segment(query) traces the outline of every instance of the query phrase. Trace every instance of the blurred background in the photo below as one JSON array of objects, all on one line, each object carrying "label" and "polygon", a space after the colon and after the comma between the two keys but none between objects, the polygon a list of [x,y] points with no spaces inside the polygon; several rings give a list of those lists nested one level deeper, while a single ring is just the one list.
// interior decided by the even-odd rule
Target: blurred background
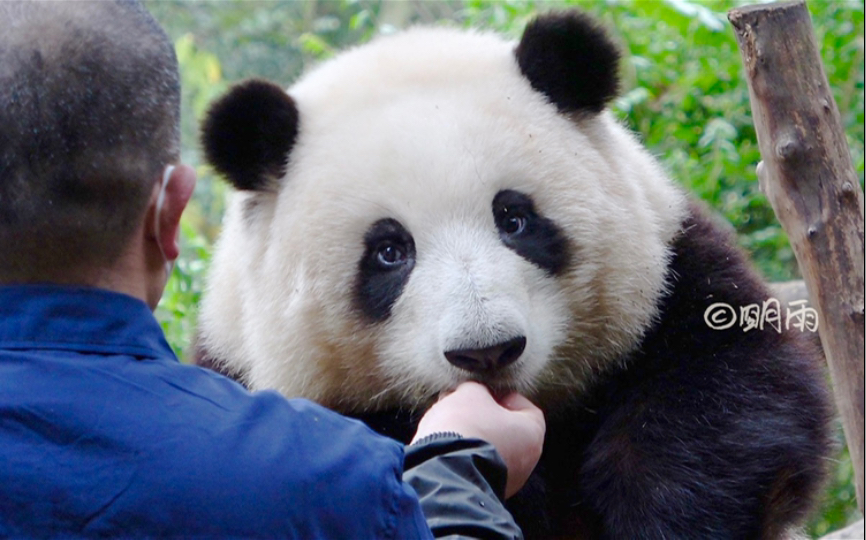
[{"label": "blurred background", "polygon": [[[622,92],[612,108],[664,164],[675,180],[711,205],[736,230],[739,241],[768,281],[783,281],[800,278],[793,253],[767,201],[759,190],[754,168],[760,159],[740,57],[733,30],[726,18],[727,10],[749,2],[726,0],[703,2],[688,0],[587,0],[564,2],[517,0],[291,0],[287,1],[231,0],[144,0],[174,42],[182,73],[182,160],[198,169],[199,181],[194,198],[182,221],[182,253],[157,313],[173,348],[183,360],[189,355],[212,245],[219,233],[228,188],[200,158],[198,126],[210,102],[236,82],[251,77],[266,78],[287,88],[304,70],[345,48],[417,23],[489,29],[518,39],[526,22],[539,12],[576,6],[596,16],[613,32],[624,52],[621,70]],[[811,0],[808,5],[825,67],[847,135],[853,161],[862,187],[864,175],[864,4],[862,0]],[[833,482],[807,533],[812,537],[834,530],[858,518],[850,462],[843,448],[833,465]]]}]

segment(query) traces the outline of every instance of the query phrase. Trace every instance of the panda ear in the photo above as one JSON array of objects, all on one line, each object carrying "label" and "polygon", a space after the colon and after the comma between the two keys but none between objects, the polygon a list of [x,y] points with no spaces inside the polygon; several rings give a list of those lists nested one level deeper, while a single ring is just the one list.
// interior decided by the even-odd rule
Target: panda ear
[{"label": "panda ear", "polygon": [[294,100],[279,86],[263,80],[249,80],[237,85],[211,106],[202,127],[202,142],[206,160],[239,190],[258,191],[268,190],[280,178],[285,174],[290,152],[295,142],[298,131],[298,112]]},{"label": "panda ear", "polygon": [[608,101],[616,96],[618,91],[618,80],[617,71],[620,54],[618,48],[600,25],[590,17],[578,12],[555,12],[540,16],[528,24],[514,53],[521,71],[535,89],[545,95],[564,113],[580,111],[600,112]]}]

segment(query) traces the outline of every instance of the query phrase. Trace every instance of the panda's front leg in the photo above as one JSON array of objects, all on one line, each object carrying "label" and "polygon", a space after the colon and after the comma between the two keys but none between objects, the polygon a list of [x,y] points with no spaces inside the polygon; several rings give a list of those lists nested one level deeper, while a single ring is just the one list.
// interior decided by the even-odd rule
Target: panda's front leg
[{"label": "panda's front leg", "polygon": [[823,476],[827,439],[820,391],[806,382],[807,358],[784,343],[777,343],[775,351],[758,362],[744,362],[720,351],[702,355],[696,352],[691,362],[674,362],[675,368],[655,371],[632,370],[609,382],[597,412],[598,427],[582,452],[581,468],[574,480],[579,491],[578,510],[597,519],[597,538],[684,539],[785,539],[790,528],[802,522]]}]

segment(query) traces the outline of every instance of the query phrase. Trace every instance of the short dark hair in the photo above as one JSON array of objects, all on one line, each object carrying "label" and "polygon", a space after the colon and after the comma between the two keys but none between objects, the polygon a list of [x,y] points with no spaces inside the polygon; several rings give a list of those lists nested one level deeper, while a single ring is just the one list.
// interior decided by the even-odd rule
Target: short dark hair
[{"label": "short dark hair", "polygon": [[172,44],[157,22],[136,0],[80,2],[0,2],[0,281],[32,281],[62,274],[66,268],[113,264],[141,222],[153,186],[166,164],[178,161],[180,86],[177,61]]}]

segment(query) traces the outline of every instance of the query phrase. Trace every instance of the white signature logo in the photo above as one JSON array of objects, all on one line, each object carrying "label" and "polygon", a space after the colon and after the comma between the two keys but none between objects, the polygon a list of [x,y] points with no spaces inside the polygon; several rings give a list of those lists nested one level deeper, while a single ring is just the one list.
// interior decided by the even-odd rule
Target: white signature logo
[{"label": "white signature logo", "polygon": [[[716,330],[724,330],[732,327],[737,324],[746,332],[757,329],[764,330],[765,326],[782,333],[782,313],[779,301],[773,297],[760,304],[750,304],[739,308],[739,312],[729,304],[719,302],[709,306],[704,313],[704,319],[709,328]],[[816,310],[807,306],[807,300],[796,300],[788,303],[784,319],[784,329],[788,330],[791,326],[802,331],[816,332],[818,328],[818,315]]]}]

